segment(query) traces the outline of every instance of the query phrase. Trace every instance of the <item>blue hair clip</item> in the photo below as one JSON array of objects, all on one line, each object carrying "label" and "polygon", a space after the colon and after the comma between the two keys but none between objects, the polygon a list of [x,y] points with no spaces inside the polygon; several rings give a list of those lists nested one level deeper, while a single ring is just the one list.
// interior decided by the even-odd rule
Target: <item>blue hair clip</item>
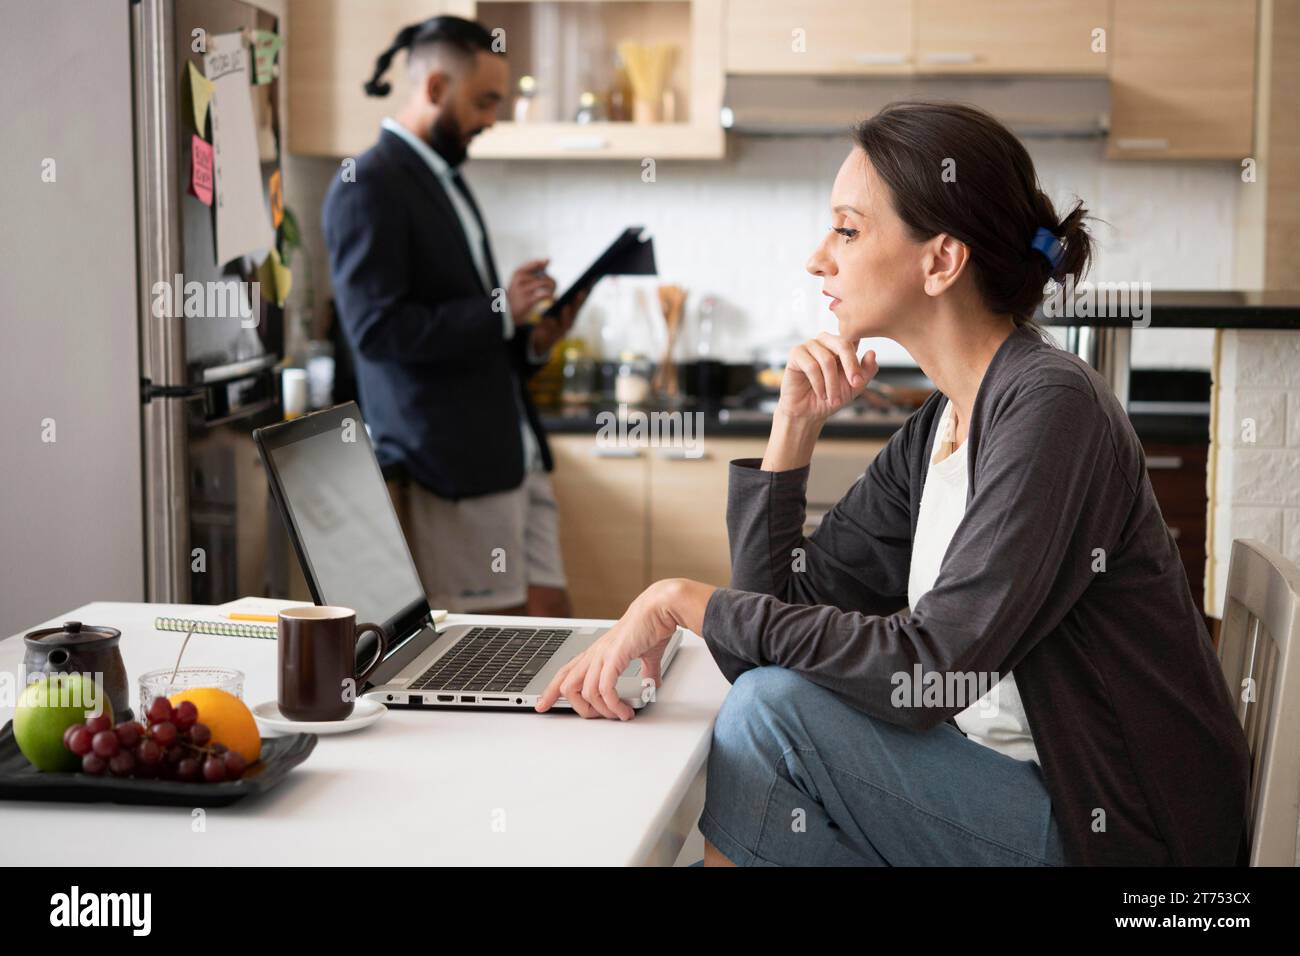
[{"label": "blue hair clip", "polygon": [[1031,243],[1031,247],[1041,253],[1047,260],[1051,266],[1054,277],[1064,256],[1064,247],[1060,240],[1046,228],[1039,226]]}]

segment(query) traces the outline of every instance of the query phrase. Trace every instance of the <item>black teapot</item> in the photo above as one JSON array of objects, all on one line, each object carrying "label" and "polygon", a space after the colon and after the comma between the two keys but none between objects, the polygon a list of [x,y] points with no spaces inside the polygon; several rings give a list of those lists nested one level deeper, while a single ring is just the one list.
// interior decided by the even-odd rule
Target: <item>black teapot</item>
[{"label": "black teapot", "polygon": [[87,626],[73,620],[59,627],[36,630],[25,635],[24,675],[29,680],[38,675],[57,673],[90,673],[98,679],[109,701],[115,722],[132,719],[127,676],[119,645],[121,632],[113,628]]}]

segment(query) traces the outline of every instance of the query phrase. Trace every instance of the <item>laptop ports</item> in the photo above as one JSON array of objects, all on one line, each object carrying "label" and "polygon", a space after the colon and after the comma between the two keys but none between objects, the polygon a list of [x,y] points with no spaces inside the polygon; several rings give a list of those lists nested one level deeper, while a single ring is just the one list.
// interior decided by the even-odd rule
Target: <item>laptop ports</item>
[{"label": "laptop ports", "polygon": [[453,703],[455,699],[454,695],[446,694],[440,694],[436,696],[439,703]]},{"label": "laptop ports", "polygon": [[461,703],[475,703],[476,701],[475,696],[469,695],[463,695],[459,698]]},{"label": "laptop ports", "polygon": [[409,695],[407,701],[408,705],[413,706],[423,706],[423,699],[422,695]]}]

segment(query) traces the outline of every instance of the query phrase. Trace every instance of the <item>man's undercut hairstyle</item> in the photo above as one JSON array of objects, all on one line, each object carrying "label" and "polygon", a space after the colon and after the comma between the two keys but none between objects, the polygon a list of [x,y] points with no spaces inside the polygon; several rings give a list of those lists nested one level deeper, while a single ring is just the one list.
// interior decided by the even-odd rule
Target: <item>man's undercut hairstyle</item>
[{"label": "man's undercut hairstyle", "polygon": [[421,77],[436,65],[445,66],[458,75],[462,75],[470,69],[479,51],[505,55],[494,48],[492,34],[477,22],[454,16],[437,16],[418,24],[408,26],[399,31],[393,42],[377,59],[372,77],[363,85],[367,94],[373,96],[387,96],[392,85],[382,79],[396,54],[404,48],[407,52],[408,67],[414,76]]}]

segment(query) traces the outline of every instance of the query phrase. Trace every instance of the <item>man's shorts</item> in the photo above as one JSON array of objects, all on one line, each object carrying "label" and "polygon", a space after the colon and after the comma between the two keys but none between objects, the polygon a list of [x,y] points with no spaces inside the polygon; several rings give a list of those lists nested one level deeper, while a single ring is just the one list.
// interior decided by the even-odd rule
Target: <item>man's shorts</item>
[{"label": "man's shorts", "polygon": [[558,510],[549,475],[544,470],[528,471],[522,486],[507,491],[452,501],[437,496],[413,481],[387,483],[393,502],[431,607],[466,613],[511,608],[525,604],[529,585],[565,589],[566,584],[558,537]]}]

